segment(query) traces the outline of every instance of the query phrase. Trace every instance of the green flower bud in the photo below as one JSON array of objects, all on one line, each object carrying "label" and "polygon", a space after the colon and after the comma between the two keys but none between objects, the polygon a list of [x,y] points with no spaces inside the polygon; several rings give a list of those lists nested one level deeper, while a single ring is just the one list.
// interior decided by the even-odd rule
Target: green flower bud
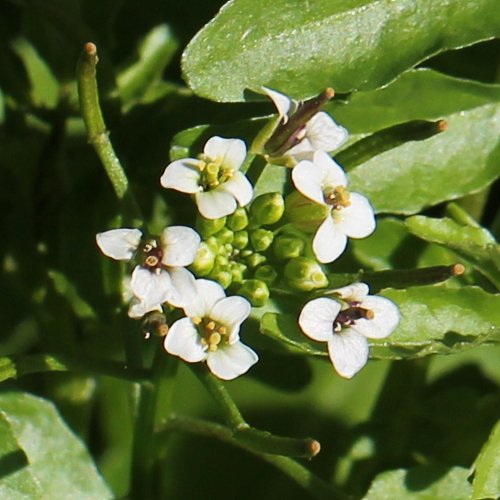
[{"label": "green flower bud", "polygon": [[284,198],[278,193],[267,193],[257,197],[252,203],[250,207],[250,213],[252,218],[252,222],[257,225],[268,225],[273,224],[279,221],[283,215],[285,207]]},{"label": "green flower bud", "polygon": [[214,266],[215,260],[215,255],[213,251],[210,247],[206,242],[201,242],[197,253],[194,261],[191,265],[190,268],[193,272],[199,276],[205,276],[211,271]]},{"label": "green flower bud", "polygon": [[267,260],[265,256],[261,254],[257,253],[253,253],[246,258],[247,265],[251,268],[255,268],[266,261]]},{"label": "green flower bud", "polygon": [[249,221],[247,211],[242,207],[240,207],[231,215],[227,219],[227,227],[234,231],[240,231],[248,226]]},{"label": "green flower bud", "polygon": [[226,289],[231,285],[232,281],[232,276],[231,272],[225,269],[222,269],[216,266],[212,270],[207,277],[216,281],[225,289]]},{"label": "green flower bud", "polygon": [[262,281],[255,279],[248,279],[250,280],[245,280],[241,287],[237,290],[237,294],[242,296],[248,299],[254,307],[260,307],[264,306],[267,302],[269,298],[270,294],[268,286]]},{"label": "green flower bud", "polygon": [[199,234],[205,239],[215,234],[219,231],[226,226],[226,217],[215,219],[207,219],[198,214],[196,221],[196,228]]},{"label": "green flower bud", "polygon": [[242,250],[240,255],[241,255],[242,258],[246,258],[254,254],[253,250],[247,248],[243,250]]},{"label": "green flower bud", "polygon": [[230,267],[230,271],[232,275],[232,283],[239,283],[243,282],[244,276],[247,270],[247,266],[245,264],[233,262]]},{"label": "green flower bud", "polygon": [[285,278],[291,287],[301,291],[310,291],[319,288],[325,288],[328,284],[328,280],[320,265],[315,260],[304,257],[298,257],[291,260],[286,264],[284,271]]},{"label": "green flower bud", "polygon": [[294,236],[290,235],[279,235],[275,240],[273,245],[273,249],[275,256],[279,259],[283,260],[287,259],[292,259],[300,256],[304,253],[305,245],[304,240],[299,237]]},{"label": "green flower bud", "polygon": [[219,268],[223,268],[229,265],[229,258],[225,255],[220,254],[215,257],[215,266]]},{"label": "green flower bud", "polygon": [[270,286],[276,281],[278,277],[278,273],[272,266],[268,265],[261,265],[256,269],[254,273],[254,277]]},{"label": "green flower bud", "polygon": [[274,237],[273,232],[268,230],[259,228],[250,232],[250,241],[255,251],[260,252],[266,250],[272,244]]},{"label": "green flower bud", "polygon": [[218,240],[215,236],[212,236],[207,239],[206,240],[205,242],[215,255],[219,254],[220,246],[221,246]]},{"label": "green flower bud", "polygon": [[247,247],[249,240],[249,236],[247,231],[238,231],[234,233],[234,238],[232,243],[233,247],[238,249],[241,250]]},{"label": "green flower bud", "polygon": [[232,243],[234,238],[234,233],[229,228],[225,227],[218,232],[215,236],[220,244]]},{"label": "green flower bud", "polygon": [[313,202],[295,190],[285,199],[285,212],[290,222],[296,227],[308,233],[314,233],[325,219],[330,215],[331,208],[325,205],[321,205]]}]

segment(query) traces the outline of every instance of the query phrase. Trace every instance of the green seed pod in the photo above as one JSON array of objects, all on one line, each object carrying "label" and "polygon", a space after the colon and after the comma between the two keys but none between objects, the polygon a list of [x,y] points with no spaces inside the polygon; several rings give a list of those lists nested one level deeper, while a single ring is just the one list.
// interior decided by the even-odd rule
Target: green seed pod
[{"label": "green seed pod", "polygon": [[214,266],[215,260],[215,255],[213,251],[210,247],[206,242],[201,242],[195,259],[193,263],[190,267],[191,270],[200,277],[205,276],[211,271]]},{"label": "green seed pod", "polygon": [[269,298],[270,294],[268,286],[262,281],[255,279],[248,279],[250,280],[245,280],[241,287],[238,289],[237,294],[242,296],[248,299],[254,307],[260,307],[264,306],[267,302]]},{"label": "green seed pod", "polygon": [[291,260],[286,264],[284,271],[285,278],[291,287],[301,291],[309,291],[320,288],[325,288],[328,284],[328,280],[320,265],[315,260],[304,257],[298,257]]},{"label": "green seed pod", "polygon": [[249,222],[247,211],[242,207],[240,207],[231,215],[227,219],[227,227],[234,231],[240,231],[247,227]]},{"label": "green seed pod", "polygon": [[218,232],[215,236],[220,244],[232,243],[234,238],[234,232],[229,229],[230,228],[224,227]]},{"label": "green seed pod", "polygon": [[232,245],[235,248],[242,250],[247,247],[247,246],[249,242],[249,236],[247,231],[238,231],[234,233],[234,237]]},{"label": "green seed pod", "polygon": [[278,274],[276,270],[272,266],[268,265],[261,265],[255,270],[254,275],[255,278],[265,283],[269,286],[273,284],[278,278]]},{"label": "green seed pod", "polygon": [[267,260],[265,256],[261,254],[257,253],[253,253],[246,258],[247,265],[251,268],[255,268],[260,265],[264,263]]},{"label": "green seed pod", "polygon": [[257,197],[252,203],[250,207],[250,212],[253,224],[260,226],[273,224],[279,221],[283,215],[285,207],[284,199],[280,193],[267,193]]},{"label": "green seed pod", "polygon": [[200,235],[205,239],[215,234],[219,231],[226,226],[226,217],[215,219],[207,219],[198,214],[196,221],[196,228]]},{"label": "green seed pod", "polygon": [[288,219],[294,226],[308,233],[314,233],[325,219],[330,215],[331,210],[328,206],[315,203],[296,191],[294,191],[285,199],[285,212]]},{"label": "green seed pod", "polygon": [[256,252],[261,252],[269,248],[273,241],[274,237],[273,232],[265,229],[260,228],[250,232],[250,235],[249,235],[252,246]]},{"label": "green seed pod", "polygon": [[299,237],[294,236],[290,235],[279,235],[275,240],[273,245],[273,249],[274,253],[277,258],[282,260],[295,258],[304,254],[305,244],[304,240]]}]

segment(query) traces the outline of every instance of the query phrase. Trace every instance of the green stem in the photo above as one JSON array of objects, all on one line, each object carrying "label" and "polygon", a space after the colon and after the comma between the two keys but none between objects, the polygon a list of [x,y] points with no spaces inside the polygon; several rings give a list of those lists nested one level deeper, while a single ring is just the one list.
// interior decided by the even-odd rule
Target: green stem
[{"label": "green stem", "polygon": [[0,382],[13,378],[16,379],[23,376],[36,373],[60,371],[77,372],[82,372],[94,375],[103,375],[131,381],[142,381],[147,380],[148,372],[145,370],[134,369],[122,363],[111,361],[101,361],[94,359],[90,360],[80,357],[76,359],[66,355],[34,354],[36,355],[0,357]]},{"label": "green stem", "polygon": [[92,43],[86,43],[77,64],[77,79],[80,108],[87,131],[89,141],[97,153],[111,182],[118,199],[124,203],[125,209],[129,211],[131,217],[141,220],[140,214],[136,203],[130,190],[128,179],[116,155],[108,136],[108,132],[101,112],[96,77],[96,67],[98,59],[96,46]]},{"label": "green stem", "polygon": [[171,417],[166,424],[166,426],[158,436],[158,442],[163,442],[167,436],[161,436],[172,430],[180,430],[203,436],[210,437],[240,448],[267,462],[280,470],[298,484],[313,497],[321,499],[338,500],[344,500],[348,498],[345,494],[315,475],[309,470],[291,458],[283,456],[264,453],[256,450],[251,446],[235,438],[231,429],[221,425],[187,417],[176,416]]}]

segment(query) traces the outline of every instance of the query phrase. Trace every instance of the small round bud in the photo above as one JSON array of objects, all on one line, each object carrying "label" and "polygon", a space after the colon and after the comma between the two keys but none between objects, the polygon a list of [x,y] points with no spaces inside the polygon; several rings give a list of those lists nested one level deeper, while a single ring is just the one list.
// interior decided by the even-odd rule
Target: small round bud
[{"label": "small round bud", "polygon": [[229,228],[225,227],[218,232],[215,236],[220,244],[232,243],[234,238],[234,233]]},{"label": "small round bud", "polygon": [[247,246],[249,242],[249,236],[247,231],[238,231],[234,233],[234,237],[232,245],[235,248],[242,250],[247,247]]},{"label": "small round bud", "polygon": [[246,258],[247,265],[251,268],[255,268],[260,265],[264,263],[267,260],[265,256],[259,253],[253,253]]},{"label": "small round bud", "polygon": [[249,222],[248,215],[246,211],[243,207],[239,207],[232,215],[228,216],[227,221],[227,226],[233,231],[240,231],[247,227]]},{"label": "small round bud", "polygon": [[273,224],[279,221],[283,215],[285,207],[284,199],[280,193],[267,193],[257,197],[252,203],[250,207],[250,212],[252,219],[252,223],[256,225],[268,225]]},{"label": "small round bud", "polygon": [[260,307],[264,306],[267,302],[269,298],[270,294],[268,286],[262,281],[255,279],[248,279],[250,280],[245,280],[241,287],[238,289],[237,294],[242,296],[248,299],[254,307]]},{"label": "small round bud", "polygon": [[215,234],[219,231],[226,226],[226,217],[215,219],[207,219],[202,216],[199,213],[196,219],[196,229],[201,236],[205,239]]},{"label": "small round bud", "polygon": [[205,242],[215,255],[219,254],[220,247],[221,245],[218,240],[215,236],[212,236],[205,240]]},{"label": "small round bud", "polygon": [[193,272],[199,276],[205,276],[211,271],[214,266],[215,260],[215,255],[213,251],[206,242],[201,242],[194,261],[191,265],[190,268]]},{"label": "small round bud", "polygon": [[216,281],[225,289],[226,289],[231,285],[232,281],[232,274],[228,270],[219,268],[220,267],[214,267],[210,273],[209,273],[208,277]]},{"label": "small round bud", "polygon": [[314,233],[325,219],[329,216],[331,210],[328,206],[315,203],[296,191],[294,191],[285,199],[285,212],[288,219],[294,226],[308,233]]},{"label": "small round bud", "polygon": [[229,265],[229,259],[226,255],[220,254],[215,257],[215,266],[219,268],[223,268]]},{"label": "small round bud", "polygon": [[267,249],[272,244],[274,237],[273,232],[268,230],[259,228],[250,232],[250,235],[249,235],[252,246],[256,252],[261,252]]},{"label": "small round bud", "polygon": [[244,276],[247,270],[247,266],[246,265],[241,263],[233,262],[230,266],[230,271],[232,275],[232,283],[242,283],[244,279]]},{"label": "small round bud", "polygon": [[254,277],[270,286],[276,281],[278,277],[278,273],[272,266],[268,265],[261,265],[255,270]]},{"label": "small round bud", "polygon": [[290,235],[281,235],[276,238],[274,242],[273,247],[274,254],[277,258],[282,260],[295,258],[304,254],[305,244],[304,240],[299,237],[294,236]]},{"label": "small round bud", "polygon": [[301,291],[309,291],[320,288],[325,288],[328,284],[328,280],[321,267],[315,260],[304,257],[297,257],[286,264],[284,271],[285,278],[291,287]]}]

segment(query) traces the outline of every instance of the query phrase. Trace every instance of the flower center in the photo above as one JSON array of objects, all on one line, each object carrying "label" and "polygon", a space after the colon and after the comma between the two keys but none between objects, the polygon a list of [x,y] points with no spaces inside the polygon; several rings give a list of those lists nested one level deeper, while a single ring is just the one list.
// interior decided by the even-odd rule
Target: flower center
[{"label": "flower center", "polygon": [[229,333],[227,327],[207,317],[202,318],[196,317],[191,319],[196,327],[201,338],[202,345],[207,346],[209,352],[215,352],[221,343],[226,344],[229,339]]},{"label": "flower center", "polygon": [[234,174],[234,170],[222,164],[223,157],[218,157],[213,159],[203,154],[199,156],[199,162],[198,167],[201,173],[200,186],[203,191],[209,191],[216,188],[221,184],[229,180]]},{"label": "flower center", "polygon": [[351,205],[350,198],[350,194],[344,186],[337,186],[331,190],[324,193],[325,203],[332,206],[333,210],[339,210],[343,208],[349,207]]},{"label": "flower center", "polygon": [[362,319],[372,319],[376,316],[373,311],[369,309],[362,308],[359,302],[350,302],[347,308],[340,311],[333,323],[333,332],[339,333],[344,328],[351,326],[355,324],[357,320]]},{"label": "flower center", "polygon": [[162,267],[162,260],[163,252],[161,247],[156,240],[152,240],[145,243],[142,248],[142,266],[146,268],[152,272],[158,272]]}]

